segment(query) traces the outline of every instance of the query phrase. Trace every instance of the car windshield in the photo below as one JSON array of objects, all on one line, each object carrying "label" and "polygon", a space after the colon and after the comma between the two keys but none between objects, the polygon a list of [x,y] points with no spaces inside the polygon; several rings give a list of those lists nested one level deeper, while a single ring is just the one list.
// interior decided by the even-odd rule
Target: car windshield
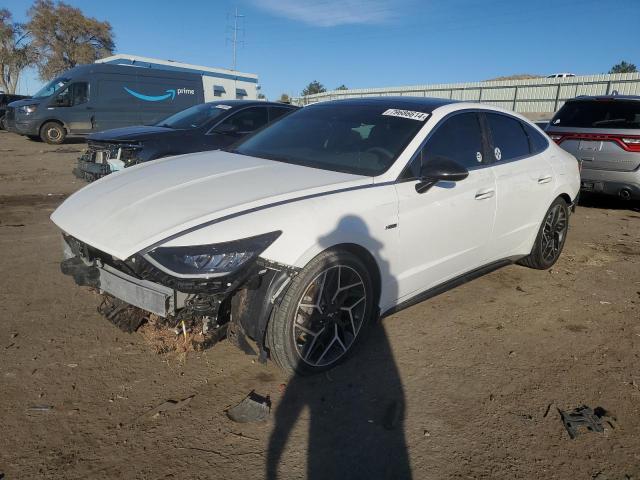
[{"label": "car windshield", "polygon": [[237,144],[232,151],[236,153],[317,168],[361,175],[376,176],[387,170],[421,128],[429,115],[425,113],[393,109],[384,106],[347,104],[320,104],[303,108],[285,117],[280,121]]},{"label": "car windshield", "polygon": [[201,126],[213,119],[219,116],[231,107],[227,105],[217,103],[215,104],[208,103],[194,106],[172,115],[158,123],[157,126],[166,127],[176,129],[193,129]]},{"label": "car windshield", "polygon": [[69,79],[60,77],[55,79],[51,81],[33,95],[33,98],[43,98],[48,97],[52,95],[61,88],[69,82]]},{"label": "car windshield", "polygon": [[567,102],[552,120],[551,125],[557,127],[592,128],[631,129],[640,129],[640,101],[628,100],[630,101],[618,100],[595,100],[593,101],[579,101]]}]

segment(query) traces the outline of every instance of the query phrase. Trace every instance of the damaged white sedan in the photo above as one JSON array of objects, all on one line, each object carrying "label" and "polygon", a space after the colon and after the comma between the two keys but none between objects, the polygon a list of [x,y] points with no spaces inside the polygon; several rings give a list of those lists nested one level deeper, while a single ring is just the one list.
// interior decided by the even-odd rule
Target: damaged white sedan
[{"label": "damaged white sedan", "polygon": [[86,187],[68,198],[51,216],[63,233],[65,257],[61,269],[79,284],[98,288],[107,299],[102,311],[115,323],[133,330],[148,311],[175,325],[183,321],[216,340],[225,332],[248,351],[256,347],[262,359],[271,358],[284,369],[304,374],[329,369],[345,358],[370,322],[514,261],[538,269],[549,268],[558,259],[566,239],[570,212],[580,187],[579,164],[524,117],[486,105],[425,98],[387,97],[319,103],[295,112],[225,151],[197,153],[146,163],[109,176]]}]

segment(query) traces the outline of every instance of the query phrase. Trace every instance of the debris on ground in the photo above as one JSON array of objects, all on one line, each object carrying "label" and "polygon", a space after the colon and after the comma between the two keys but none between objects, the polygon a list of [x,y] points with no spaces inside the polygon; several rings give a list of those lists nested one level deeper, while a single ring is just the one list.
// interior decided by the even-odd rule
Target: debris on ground
[{"label": "debris on ground", "polygon": [[195,393],[189,396],[180,400],[176,400],[170,399],[166,401],[145,413],[138,418],[141,419],[148,419],[155,418],[159,417],[161,413],[176,410],[183,408],[188,405],[195,396]]},{"label": "debris on ground", "polygon": [[99,313],[107,318],[112,323],[124,332],[132,333],[138,330],[142,324],[147,321],[148,313],[121,300],[110,295],[104,294],[101,303],[97,309]]},{"label": "debris on ground", "polygon": [[202,351],[225,338],[226,330],[225,325],[209,332],[206,336],[202,334],[202,330],[199,325],[185,322],[181,320],[175,328],[169,328],[165,319],[152,314],[150,314],[146,322],[137,330],[159,355],[172,352],[183,353],[197,351]]},{"label": "debris on ground", "polygon": [[266,420],[270,412],[271,406],[271,401],[269,396],[263,396],[251,391],[242,401],[235,406],[227,410],[227,415],[229,419],[238,423],[260,422]]},{"label": "debris on ground", "polygon": [[594,409],[584,405],[569,411],[563,411],[558,409],[562,421],[571,439],[575,439],[582,429],[593,432],[604,432],[604,427],[603,422],[606,422],[611,428],[615,428],[612,422],[606,419],[616,420],[603,408],[599,406]]},{"label": "debris on ground", "polygon": [[30,412],[47,412],[53,410],[54,407],[51,405],[34,405],[26,409]]}]

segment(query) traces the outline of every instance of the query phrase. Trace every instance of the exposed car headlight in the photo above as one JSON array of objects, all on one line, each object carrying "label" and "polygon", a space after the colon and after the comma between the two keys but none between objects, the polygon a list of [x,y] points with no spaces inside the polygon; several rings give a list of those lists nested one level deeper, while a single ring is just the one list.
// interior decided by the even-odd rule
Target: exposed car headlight
[{"label": "exposed car headlight", "polygon": [[182,277],[213,277],[222,276],[234,272],[254,259],[279,237],[282,232],[278,231],[225,243],[203,245],[172,247],[158,247],[146,253],[144,257],[153,264],[171,275]]},{"label": "exposed car headlight", "polygon": [[18,109],[19,112],[25,114],[30,114],[36,111],[37,107],[37,104],[30,104],[32,105],[28,105],[20,106]]}]

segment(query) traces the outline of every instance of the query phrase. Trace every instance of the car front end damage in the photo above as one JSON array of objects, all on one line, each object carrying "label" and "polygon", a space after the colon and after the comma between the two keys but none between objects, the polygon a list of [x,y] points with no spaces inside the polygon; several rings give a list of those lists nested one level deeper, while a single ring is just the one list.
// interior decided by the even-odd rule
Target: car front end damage
[{"label": "car front end damage", "polygon": [[89,140],[87,148],[78,160],[77,165],[73,172],[76,177],[90,182],[94,181],[111,173],[136,164],[140,161],[139,155],[143,145],[139,142],[113,142],[93,141]]},{"label": "car front end damage", "polygon": [[201,332],[204,340],[198,347],[207,348],[226,337],[248,354],[258,354],[260,360],[265,361],[269,355],[265,343],[265,332],[272,310],[276,308],[292,278],[298,273],[296,268],[274,263],[257,256],[234,271],[224,275],[212,277],[205,275],[188,277],[178,274],[170,274],[147,253],[139,253],[123,261],[65,234],[63,238],[64,259],[61,264],[61,272],[72,277],[78,285],[93,288],[103,295],[103,302],[97,310],[118,327],[126,331],[133,332],[153,314],[165,327],[176,329],[181,325],[196,333]]}]

